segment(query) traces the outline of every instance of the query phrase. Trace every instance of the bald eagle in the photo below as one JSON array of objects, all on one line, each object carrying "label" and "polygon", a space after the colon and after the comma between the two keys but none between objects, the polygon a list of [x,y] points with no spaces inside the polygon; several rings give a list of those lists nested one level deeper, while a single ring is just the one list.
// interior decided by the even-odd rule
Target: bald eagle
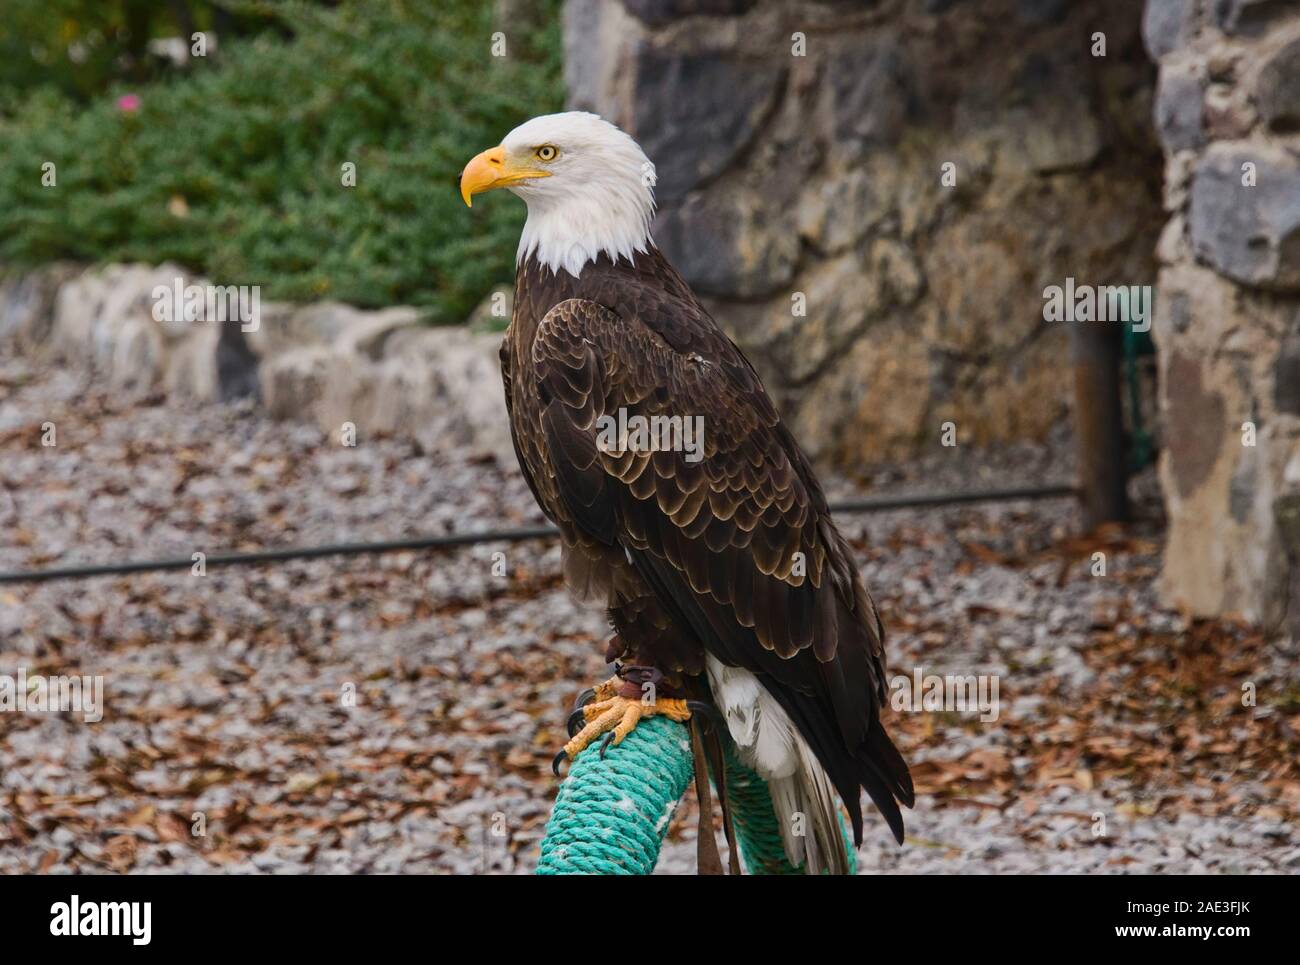
[{"label": "bald eagle", "polygon": [[[597,737],[618,742],[645,716],[690,717],[688,699],[705,700],[720,713],[742,760],[768,781],[789,861],[812,872],[847,873],[834,796],[843,800],[859,847],[864,833],[859,788],[864,788],[901,845],[904,831],[899,806],[915,801],[910,773],[879,719],[886,694],[882,624],[810,464],[780,417],[748,359],[718,326],[651,239],[654,168],[634,139],[594,114],[571,112],[533,118],[469,162],[459,180],[463,199],[503,186],[524,200],[528,216],[519,242],[513,316],[499,353],[517,461],[539,505],[562,533],[565,579],[577,594],[606,606],[614,633],[606,657],[618,670],[580,713],[581,728],[561,753],[571,757]],[[684,443],[688,426],[702,429],[692,446]]]}]

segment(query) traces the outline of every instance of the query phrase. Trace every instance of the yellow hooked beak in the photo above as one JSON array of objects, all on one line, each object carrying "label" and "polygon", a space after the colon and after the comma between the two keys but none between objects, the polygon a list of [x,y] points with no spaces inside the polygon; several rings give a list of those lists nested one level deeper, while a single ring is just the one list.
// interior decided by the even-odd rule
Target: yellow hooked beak
[{"label": "yellow hooked beak", "polygon": [[550,172],[520,165],[507,159],[505,149],[500,145],[481,153],[472,159],[462,172],[460,179],[460,193],[467,207],[472,207],[472,196],[489,190],[508,186],[532,179],[550,176]]}]

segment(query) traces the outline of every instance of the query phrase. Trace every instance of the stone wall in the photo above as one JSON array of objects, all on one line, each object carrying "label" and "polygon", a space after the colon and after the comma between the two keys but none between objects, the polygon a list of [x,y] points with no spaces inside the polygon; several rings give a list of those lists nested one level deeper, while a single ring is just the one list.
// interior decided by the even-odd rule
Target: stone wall
[{"label": "stone wall", "polygon": [[1148,0],[1144,24],[1147,46],[1160,65],[1156,117],[1166,156],[1165,206],[1170,215],[1159,245],[1160,271],[1154,334],[1159,350],[1166,446],[1160,471],[1170,523],[1162,586],[1168,599],[1200,614],[1237,613],[1252,621],[1300,629],[1300,318],[1300,3],[1274,0]]},{"label": "stone wall", "polygon": [[110,265],[92,269],[55,264],[42,270],[0,279],[0,338],[30,356],[76,365],[96,373],[114,391],[131,394],[162,392],[203,402],[254,396],[273,417],[309,420],[339,438],[345,422],[353,425],[358,441],[372,434],[391,434],[414,441],[429,453],[455,446],[514,465],[499,368],[500,335],[475,331],[475,325],[451,328],[425,326],[415,308],[395,307],[370,312],[333,302],[298,305],[262,302],[257,327],[206,320],[162,322],[155,319],[155,288],[207,284],[176,266]]},{"label": "stone wall", "polygon": [[[801,441],[819,461],[850,467],[914,453],[937,443],[942,423],[953,420],[963,444],[1038,437],[1068,414],[1072,386],[1066,330],[1043,322],[1043,288],[1072,277],[1095,284],[1151,284],[1160,224],[1160,156],[1150,121],[1155,70],[1140,43],[1141,5],[1134,0],[910,0],[806,3],[789,0],[569,0],[565,11],[566,71],[572,107],[598,111],[636,135],[657,167],[660,214],[653,229],[660,244],[759,368]],[[1092,54],[1096,32],[1105,34],[1105,57]],[[941,175],[950,162],[956,183],[945,187]]]}]

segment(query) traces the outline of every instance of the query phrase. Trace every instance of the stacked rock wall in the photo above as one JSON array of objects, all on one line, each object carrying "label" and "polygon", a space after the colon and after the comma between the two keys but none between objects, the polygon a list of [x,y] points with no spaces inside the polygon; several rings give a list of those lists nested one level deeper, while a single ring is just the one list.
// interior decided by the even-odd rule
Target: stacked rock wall
[{"label": "stacked rock wall", "polygon": [[1165,152],[1165,203],[1169,219],[1159,245],[1160,271],[1154,334],[1159,348],[1166,444],[1161,473],[1170,523],[1163,582],[1166,597],[1198,614],[1237,613],[1253,621],[1300,628],[1300,328],[1300,2],[1276,0],[1148,0],[1143,31],[1152,56],[1160,61],[1156,121]]},{"label": "stacked rock wall", "polygon": [[[212,288],[176,265],[111,264],[93,268],[56,264],[38,271],[0,276],[0,342],[48,364],[67,364],[92,371],[114,391],[136,396],[160,392],[204,402],[256,396],[270,416],[310,421],[336,436],[347,431],[362,439],[373,434],[390,434],[412,440],[431,453],[457,446],[514,465],[498,359],[501,334],[478,331],[480,323],[459,327],[429,327],[416,308],[397,306],[371,312],[331,301],[302,305],[261,302],[253,324],[205,319],[158,321],[159,289]],[[486,302],[479,322],[490,321]]]},{"label": "stacked rock wall", "polygon": [[1128,0],[899,0],[805,3],[794,0],[568,0],[565,12],[566,72],[572,107],[598,111],[633,132],[657,167],[659,210],[654,236],[759,368],[804,445],[822,462],[852,468],[936,446],[943,423],[953,421],[962,444],[1039,437],[1069,413],[1071,386],[1066,329],[1043,321],[1043,289],[1072,277],[1094,284],[1151,284],[1159,226],[1160,155],[1150,123],[1154,70],[1140,39],[1141,5]]}]

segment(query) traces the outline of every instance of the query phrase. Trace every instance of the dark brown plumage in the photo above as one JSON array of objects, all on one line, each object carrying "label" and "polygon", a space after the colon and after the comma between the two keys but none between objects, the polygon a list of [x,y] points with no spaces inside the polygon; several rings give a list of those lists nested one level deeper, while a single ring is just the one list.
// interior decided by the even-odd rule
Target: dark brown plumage
[{"label": "dark brown plumage", "polygon": [[[500,354],[518,461],[540,506],[562,531],[567,579],[580,592],[599,597],[608,607],[623,659],[660,668],[670,684],[695,693],[707,692],[704,654],[754,673],[795,724],[828,774],[852,818],[855,842],[863,840],[859,787],[865,788],[901,843],[904,830],[898,803],[911,806],[914,794],[908,769],[878,720],[886,696],[882,625],[842,536],[829,516],[823,491],[744,355],[720,330],[666,259],[653,246],[631,264],[601,255],[576,277],[527,259],[518,268],[513,319]],[[683,452],[602,452],[597,443],[597,420],[622,408],[632,415],[704,416],[704,458],[691,464]]]}]

